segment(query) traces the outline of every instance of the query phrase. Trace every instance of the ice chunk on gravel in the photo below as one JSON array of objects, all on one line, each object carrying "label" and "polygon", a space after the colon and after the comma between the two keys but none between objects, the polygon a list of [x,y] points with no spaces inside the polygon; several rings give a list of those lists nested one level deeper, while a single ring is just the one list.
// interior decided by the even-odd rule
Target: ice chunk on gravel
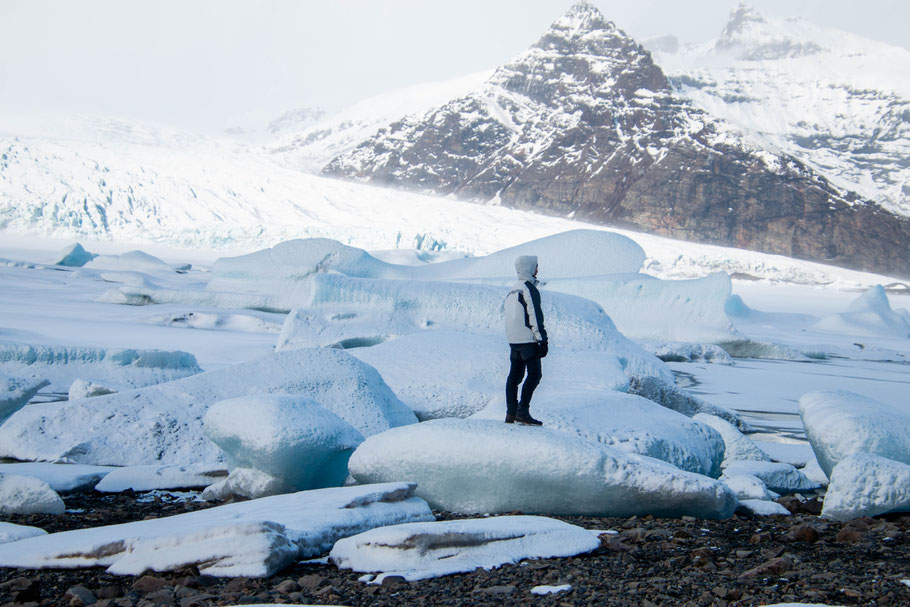
[{"label": "ice chunk on gravel", "polygon": [[95,486],[95,491],[110,493],[117,493],[129,490],[138,491],[144,491],[174,489],[189,489],[204,488],[227,477],[227,471],[223,465],[213,464],[189,464],[187,465],[155,465],[133,466],[114,469]]},{"label": "ice chunk on gravel", "polygon": [[[639,396],[617,392],[582,391],[576,390],[542,390],[535,395],[534,415],[542,421],[546,427],[584,438],[628,453],[642,455],[668,462],[680,469],[715,478],[719,477],[724,453],[724,443],[721,435],[707,425]],[[499,401],[477,414],[477,418],[502,420],[504,405]]]},{"label": "ice chunk on gravel", "polygon": [[567,557],[589,552],[600,546],[599,538],[583,528],[553,519],[535,516],[504,516],[491,518],[415,523],[377,528],[358,535],[339,540],[330,552],[329,560],[340,568],[361,572],[380,572],[370,583],[379,584],[387,576],[400,576],[409,581],[413,581],[457,573],[471,572],[480,567],[488,570],[507,563],[517,563],[525,559]]},{"label": "ice chunk on gravel", "polygon": [[0,544],[17,541],[23,539],[48,534],[44,530],[36,527],[19,525],[7,522],[0,521]]},{"label": "ice chunk on gravel", "polygon": [[724,474],[730,477],[748,475],[754,476],[762,480],[769,490],[782,494],[810,491],[821,488],[820,484],[811,480],[793,466],[788,464],[762,461],[750,461],[734,460],[727,463],[724,469]]},{"label": "ice chunk on gravel", "polygon": [[646,515],[675,516],[689,515],[705,518],[725,518],[731,515],[737,502],[733,492],[723,483],[707,477],[683,471],[659,460],[629,454],[558,430],[505,424],[500,421],[444,419],[395,429],[370,437],[356,450],[349,463],[351,474],[358,482],[375,482],[396,478],[405,478],[418,482],[418,494],[436,508],[462,513],[492,513],[516,511],[543,514],[584,514],[614,516]]},{"label": "ice chunk on gravel", "polygon": [[34,477],[8,474],[0,474],[0,514],[4,515],[15,514],[63,514],[65,510],[64,502],[48,483]]},{"label": "ice chunk on gravel", "polygon": [[376,370],[343,351],[323,347],[271,354],[246,362],[159,385],[81,400],[26,407],[0,427],[0,455],[23,460],[62,460],[74,463],[125,465],[213,463],[223,459],[223,453],[205,436],[201,420],[208,408],[217,401],[252,394],[295,394],[312,398],[366,435],[404,424],[416,423],[416,416],[392,392]]},{"label": "ice chunk on gravel", "polygon": [[244,467],[260,470],[278,479],[292,491],[342,485],[348,476],[347,463],[354,450],[363,440],[363,435],[352,426],[310,398],[285,395],[258,395],[219,401],[209,408],[203,419],[206,435],[224,451],[230,468]]},{"label": "ice chunk on gravel", "polygon": [[267,577],[295,561],[325,554],[341,538],[380,526],[434,520],[426,502],[413,496],[414,485],[406,483],[387,484],[313,490],[235,503],[163,518],[62,532],[21,540],[13,544],[0,544],[0,567],[51,568],[107,567],[110,573],[137,575],[145,571],[172,571],[194,566],[203,574],[232,577]]},{"label": "ice chunk on gravel", "polygon": [[867,453],[854,453],[839,461],[832,472],[821,515],[827,518],[842,521],[865,516],[871,516],[898,511],[903,512],[910,511],[910,465]]},{"label": "ice chunk on gravel", "polygon": [[202,493],[202,499],[208,501],[225,501],[233,496],[237,496],[249,499],[255,499],[289,492],[287,485],[279,479],[259,470],[248,468],[234,468],[226,478],[207,487]]},{"label": "ice chunk on gravel", "polygon": [[841,459],[855,453],[870,453],[910,465],[910,414],[879,401],[849,391],[820,391],[805,394],[799,401],[800,415],[808,438],[823,471],[830,477],[833,469]]},{"label": "ice chunk on gravel", "polygon": [[744,510],[754,515],[761,516],[780,515],[789,516],[791,513],[782,505],[776,502],[772,501],[749,499],[740,501],[737,510]]},{"label": "ice chunk on gravel", "polygon": [[71,464],[61,464],[38,462],[30,462],[28,463],[20,463],[0,464],[0,474],[6,474],[28,476],[39,479],[47,483],[54,491],[61,492],[89,490],[108,474],[117,468],[112,467]]},{"label": "ice chunk on gravel", "polygon": [[741,475],[729,476],[725,474],[720,479],[732,489],[739,500],[772,500],[778,498],[779,494],[769,491],[767,487],[763,481],[757,477],[752,475]]},{"label": "ice chunk on gravel", "polygon": [[698,421],[704,423],[718,432],[723,439],[725,447],[724,458],[724,463],[736,460],[771,461],[770,457],[759,447],[730,423],[714,415],[699,413],[692,418]]}]

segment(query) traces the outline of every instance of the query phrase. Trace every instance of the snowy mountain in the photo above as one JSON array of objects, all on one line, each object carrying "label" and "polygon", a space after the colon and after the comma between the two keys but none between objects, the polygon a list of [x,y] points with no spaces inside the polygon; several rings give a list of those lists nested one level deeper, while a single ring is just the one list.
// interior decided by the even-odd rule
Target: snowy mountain
[{"label": "snowy mountain", "polygon": [[402,118],[329,164],[324,174],[525,209],[603,224],[631,227],[676,238],[746,248],[862,269],[910,275],[906,250],[910,232],[910,221],[831,182],[792,155],[765,150],[762,143],[712,116],[676,92],[648,52],[587,3],[577,4],[555,22],[537,43],[508,64],[500,67],[482,87],[431,110]]},{"label": "snowy mountain", "polygon": [[799,19],[771,19],[743,3],[735,9],[719,38],[706,44],[681,48],[668,37],[648,44],[678,91],[707,112],[732,123],[769,147],[797,157],[837,185],[880,203],[887,210],[910,217],[910,80],[910,52],[844,32],[821,28]]},{"label": "snowy mountain", "polygon": [[337,113],[327,114],[307,109],[288,113],[269,124],[268,131],[275,139],[264,148],[286,166],[318,174],[333,158],[350,150],[382,128],[386,127],[404,115],[424,111],[473,89],[489,77],[490,73],[482,72],[447,81],[422,84],[365,99]]}]

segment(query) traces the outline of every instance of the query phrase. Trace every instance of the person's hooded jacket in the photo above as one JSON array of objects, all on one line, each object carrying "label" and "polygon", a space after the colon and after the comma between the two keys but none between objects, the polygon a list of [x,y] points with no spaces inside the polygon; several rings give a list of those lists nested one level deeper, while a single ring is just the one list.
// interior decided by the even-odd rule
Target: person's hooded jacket
[{"label": "person's hooded jacket", "polygon": [[511,344],[546,343],[547,339],[540,299],[540,294],[537,288],[538,281],[533,277],[538,265],[536,256],[521,256],[516,259],[515,264],[518,279],[505,299],[504,309],[507,341]]}]

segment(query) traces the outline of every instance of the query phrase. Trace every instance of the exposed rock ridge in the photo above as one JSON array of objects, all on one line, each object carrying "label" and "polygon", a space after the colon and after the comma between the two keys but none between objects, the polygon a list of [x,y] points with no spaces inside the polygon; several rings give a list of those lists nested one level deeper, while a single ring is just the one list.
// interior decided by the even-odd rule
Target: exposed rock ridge
[{"label": "exposed rock ridge", "polygon": [[610,225],[640,229],[675,238],[750,249],[910,277],[910,258],[905,254],[910,237],[910,219],[902,218],[833,185],[793,157],[764,151],[676,94],[650,54],[588,4],[581,2],[556,21],[535,45],[501,68],[478,90],[420,115],[407,116],[327,165],[324,174],[501,204]]}]

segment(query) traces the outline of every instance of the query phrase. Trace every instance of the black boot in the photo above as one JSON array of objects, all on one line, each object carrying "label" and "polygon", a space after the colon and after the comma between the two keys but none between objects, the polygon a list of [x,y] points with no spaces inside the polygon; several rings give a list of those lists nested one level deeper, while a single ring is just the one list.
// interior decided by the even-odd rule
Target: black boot
[{"label": "black boot", "polygon": [[511,424],[515,422],[516,416],[516,411],[518,408],[518,403],[512,404],[507,404],[507,413],[505,419],[505,423]]},{"label": "black boot", "polygon": [[520,408],[515,416],[514,421],[521,424],[525,425],[538,426],[543,426],[542,422],[532,417],[529,412],[529,408]]}]

